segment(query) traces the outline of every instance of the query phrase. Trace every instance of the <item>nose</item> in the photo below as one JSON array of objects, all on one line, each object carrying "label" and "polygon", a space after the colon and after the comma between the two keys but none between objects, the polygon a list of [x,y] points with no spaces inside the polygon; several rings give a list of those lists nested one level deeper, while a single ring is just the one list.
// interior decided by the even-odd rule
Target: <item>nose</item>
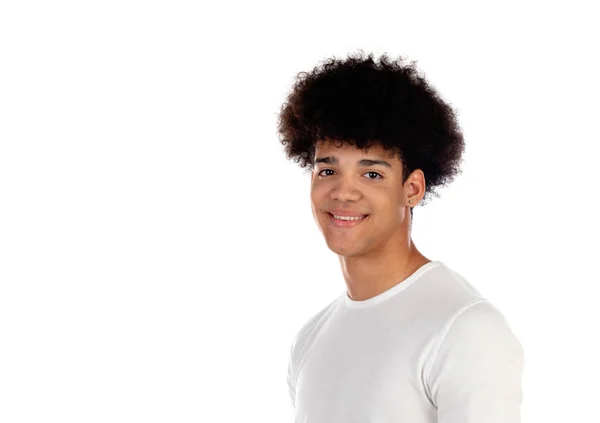
[{"label": "nose", "polygon": [[341,202],[348,201],[355,201],[360,199],[360,194],[357,190],[353,183],[346,178],[339,178],[335,185],[332,189],[330,194],[332,199],[335,199]]}]

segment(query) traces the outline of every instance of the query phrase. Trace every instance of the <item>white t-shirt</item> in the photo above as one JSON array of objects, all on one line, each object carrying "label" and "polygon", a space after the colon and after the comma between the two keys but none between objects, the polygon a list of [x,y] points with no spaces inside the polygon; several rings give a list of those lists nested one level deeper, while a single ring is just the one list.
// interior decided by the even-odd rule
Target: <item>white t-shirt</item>
[{"label": "white t-shirt", "polygon": [[522,401],[522,375],[524,368],[524,350],[503,315],[464,278],[439,261],[432,261],[424,265],[400,283],[380,294],[364,301],[355,301],[349,298],[346,291],[322,310],[309,319],[296,335],[291,347],[287,379],[296,423],[520,423],[520,405]]}]

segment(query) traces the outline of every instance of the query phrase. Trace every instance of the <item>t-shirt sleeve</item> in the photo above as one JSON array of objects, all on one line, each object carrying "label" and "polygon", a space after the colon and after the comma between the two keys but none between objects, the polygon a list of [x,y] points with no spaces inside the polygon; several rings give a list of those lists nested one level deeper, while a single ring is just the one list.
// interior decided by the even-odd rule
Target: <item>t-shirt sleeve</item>
[{"label": "t-shirt sleeve", "polygon": [[288,391],[290,396],[292,407],[295,408],[295,396],[296,380],[295,382],[296,376],[296,368],[294,360],[294,348],[296,343],[296,339],[295,337],[291,344],[288,363],[287,372],[287,381]]},{"label": "t-shirt sleeve", "polygon": [[462,310],[446,327],[446,332],[442,336],[438,351],[433,357],[433,363],[426,381],[431,400],[437,408],[439,423],[520,423],[520,406],[523,398],[522,389],[522,376],[524,368],[524,350],[503,316],[492,304],[485,300],[473,304]]}]

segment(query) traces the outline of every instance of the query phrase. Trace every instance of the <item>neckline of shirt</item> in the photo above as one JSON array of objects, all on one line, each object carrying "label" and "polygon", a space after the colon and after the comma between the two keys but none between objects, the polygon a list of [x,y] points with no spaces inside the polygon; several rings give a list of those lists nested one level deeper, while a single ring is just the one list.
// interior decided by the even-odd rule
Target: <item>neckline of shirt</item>
[{"label": "neckline of shirt", "polygon": [[344,302],[347,307],[357,309],[369,307],[378,304],[402,291],[412,284],[417,279],[429,270],[443,264],[440,260],[436,260],[427,263],[418,268],[416,271],[400,282],[387,290],[373,297],[366,300],[358,301],[352,300],[349,296],[347,290],[344,291]]}]

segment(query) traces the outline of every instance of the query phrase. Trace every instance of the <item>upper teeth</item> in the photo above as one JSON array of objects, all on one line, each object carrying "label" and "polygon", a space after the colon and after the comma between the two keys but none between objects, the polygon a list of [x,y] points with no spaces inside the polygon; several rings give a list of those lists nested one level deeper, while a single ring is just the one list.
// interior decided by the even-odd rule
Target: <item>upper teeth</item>
[{"label": "upper teeth", "polygon": [[350,216],[346,216],[334,215],[333,214],[334,218],[341,220],[359,220],[365,217],[363,216],[354,217]]}]

